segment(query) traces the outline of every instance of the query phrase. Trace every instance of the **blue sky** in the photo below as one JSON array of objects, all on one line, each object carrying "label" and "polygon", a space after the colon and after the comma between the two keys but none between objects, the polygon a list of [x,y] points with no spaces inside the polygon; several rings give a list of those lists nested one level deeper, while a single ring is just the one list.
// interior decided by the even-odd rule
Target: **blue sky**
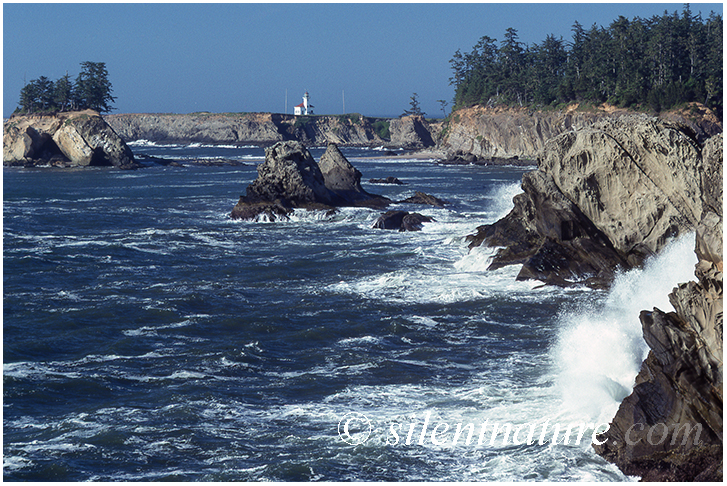
[{"label": "blue sky", "polygon": [[[501,40],[507,27],[518,29],[520,41],[530,44],[542,41],[548,33],[569,40],[574,20],[588,27],[594,23],[606,26],[620,15],[631,19],[682,10],[683,3],[566,4],[562,3],[517,4],[509,3],[300,4],[296,3],[196,4],[90,4],[86,3],[58,4],[3,4],[3,115],[8,116],[15,108],[24,82],[43,76],[56,80],[68,72],[74,79],[84,61],[105,62],[116,99],[114,113],[164,112],[284,112],[286,89],[289,114],[307,89],[317,114],[338,114],[344,111],[373,116],[398,116],[408,107],[411,95],[416,91],[423,110],[430,116],[442,116],[439,99],[452,100],[450,60],[455,50],[469,51],[483,34]],[[691,4],[691,11],[707,17],[712,10],[722,15],[722,4]]]}]

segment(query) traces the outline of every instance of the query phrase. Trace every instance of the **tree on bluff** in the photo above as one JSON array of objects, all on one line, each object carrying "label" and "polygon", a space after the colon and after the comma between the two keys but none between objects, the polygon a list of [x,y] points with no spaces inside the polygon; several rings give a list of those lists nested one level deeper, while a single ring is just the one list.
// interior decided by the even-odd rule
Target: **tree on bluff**
[{"label": "tree on bluff", "polygon": [[88,61],[81,64],[83,69],[77,78],[75,85],[75,101],[78,106],[92,109],[101,113],[112,111],[112,104],[116,99],[111,95],[112,87],[108,79],[108,73],[104,63],[100,62],[90,62]]},{"label": "tree on bluff", "polygon": [[26,113],[58,111],[92,109],[101,113],[110,112],[113,108],[112,103],[116,100],[111,94],[112,88],[104,62],[81,62],[82,70],[73,84],[68,74],[54,82],[43,76],[26,84],[21,91],[19,105],[15,113]]}]

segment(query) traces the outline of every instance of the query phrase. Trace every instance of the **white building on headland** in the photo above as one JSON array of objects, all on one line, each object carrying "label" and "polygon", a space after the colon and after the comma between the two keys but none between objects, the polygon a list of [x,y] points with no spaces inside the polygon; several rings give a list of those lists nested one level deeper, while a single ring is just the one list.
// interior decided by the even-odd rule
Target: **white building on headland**
[{"label": "white building on headland", "polygon": [[309,102],[309,93],[306,91],[304,94],[302,103],[294,107],[294,115],[313,115],[313,106]]}]

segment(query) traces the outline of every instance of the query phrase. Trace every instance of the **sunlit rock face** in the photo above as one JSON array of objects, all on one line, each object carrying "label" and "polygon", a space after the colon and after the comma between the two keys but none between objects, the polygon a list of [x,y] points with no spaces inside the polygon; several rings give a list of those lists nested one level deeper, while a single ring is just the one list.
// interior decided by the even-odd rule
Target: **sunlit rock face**
[{"label": "sunlit rock face", "polygon": [[126,144],[96,111],[89,110],[78,112],[64,112],[51,115],[12,116],[4,125],[3,154],[4,165],[17,166],[51,165],[58,166],[113,166],[121,168],[134,168],[138,166],[131,151]]},{"label": "sunlit rock face", "polygon": [[702,156],[703,149],[687,126],[643,115],[633,115],[602,121],[590,127],[565,133],[547,141],[538,158],[538,170],[524,174],[522,186],[525,193],[514,197],[514,208],[509,215],[496,223],[479,228],[478,233],[470,238],[473,246],[485,244],[502,248],[493,259],[492,268],[513,264],[523,264],[519,279],[536,279],[555,284],[585,283],[596,287],[607,285],[616,269],[638,266],[677,236],[695,229],[701,218],[708,184],[703,175],[714,170],[715,161]]}]

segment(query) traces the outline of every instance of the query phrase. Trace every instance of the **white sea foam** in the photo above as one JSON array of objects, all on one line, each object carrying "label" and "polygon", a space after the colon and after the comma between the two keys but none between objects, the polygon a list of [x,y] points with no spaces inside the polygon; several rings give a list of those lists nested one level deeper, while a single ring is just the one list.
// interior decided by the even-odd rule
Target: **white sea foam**
[{"label": "white sea foam", "polygon": [[657,256],[647,261],[643,269],[636,269],[620,274],[617,278],[605,301],[586,304],[559,315],[560,329],[557,343],[553,351],[553,359],[557,366],[558,382],[566,410],[584,415],[588,419],[607,423],[614,415],[622,399],[631,392],[635,378],[649,350],[644,341],[639,316],[641,310],[649,310],[656,307],[666,312],[672,310],[667,296],[677,284],[692,280],[696,258],[694,251],[694,234],[689,234],[671,243]]},{"label": "white sea foam", "polygon": [[513,208],[513,198],[518,194],[522,193],[521,183],[515,183],[498,185],[489,195],[490,201],[489,211],[494,215],[495,221],[500,219],[507,215]]}]

